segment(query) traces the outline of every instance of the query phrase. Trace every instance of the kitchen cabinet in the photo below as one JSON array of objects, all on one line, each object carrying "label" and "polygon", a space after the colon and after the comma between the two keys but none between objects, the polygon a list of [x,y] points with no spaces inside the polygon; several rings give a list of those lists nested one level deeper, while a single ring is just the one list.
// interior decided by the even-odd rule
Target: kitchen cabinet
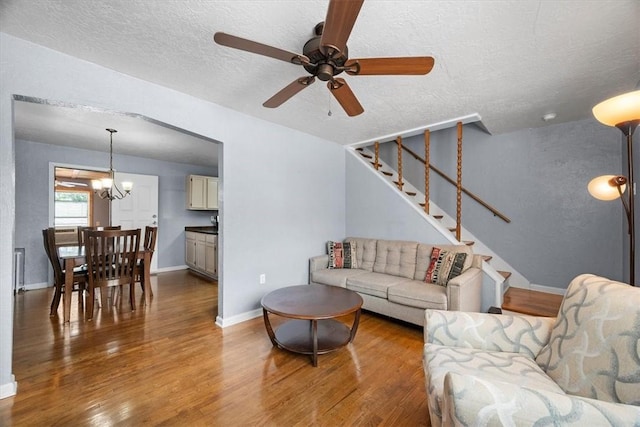
[{"label": "kitchen cabinet", "polygon": [[205,271],[210,275],[217,278],[217,236],[213,235],[205,235]]},{"label": "kitchen cabinet", "polygon": [[186,232],[186,239],[185,258],[185,262],[188,266],[193,268],[197,268],[196,263],[196,241],[195,239],[196,233]]},{"label": "kitchen cabinet", "polygon": [[218,210],[218,178],[214,177],[197,175],[188,175],[186,184],[187,186],[187,209],[194,210]]},{"label": "kitchen cabinet", "polygon": [[217,278],[217,246],[218,236],[213,234],[187,231],[186,238],[185,263],[193,270],[213,278]]}]

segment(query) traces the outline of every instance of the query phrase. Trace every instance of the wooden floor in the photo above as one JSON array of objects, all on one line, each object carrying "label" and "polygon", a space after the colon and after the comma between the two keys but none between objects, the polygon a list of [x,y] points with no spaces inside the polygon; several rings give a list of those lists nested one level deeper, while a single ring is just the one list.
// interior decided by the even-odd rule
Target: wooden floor
[{"label": "wooden floor", "polygon": [[83,321],[74,293],[71,324],[63,325],[61,306],[56,317],[48,317],[52,290],[30,291],[16,295],[15,306],[13,369],[18,385],[18,395],[0,400],[0,426],[135,426],[143,425],[234,426],[266,425],[281,426],[395,425],[404,426],[429,425],[421,359],[423,342],[422,329],[363,312],[355,342],[336,352],[319,356],[318,367],[313,368],[309,357],[294,354],[272,347],[260,317],[222,330],[214,324],[217,313],[217,285],[184,271],[152,276],[153,299],[149,307],[143,306],[142,294],[137,293],[138,309],[132,313],[127,302],[119,307],[98,309],[92,322]]},{"label": "wooden floor", "polygon": [[505,294],[502,306],[502,310],[537,316],[550,317],[556,317],[563,299],[563,295],[548,293],[525,289],[510,287]]}]

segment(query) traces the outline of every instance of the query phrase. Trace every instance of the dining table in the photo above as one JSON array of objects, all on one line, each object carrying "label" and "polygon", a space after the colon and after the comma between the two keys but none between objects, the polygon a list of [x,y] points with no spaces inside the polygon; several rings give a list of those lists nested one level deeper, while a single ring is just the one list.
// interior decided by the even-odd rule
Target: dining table
[{"label": "dining table", "polygon": [[[71,298],[73,289],[74,277],[74,267],[86,264],[85,245],[75,246],[70,246],[59,246],[57,250],[59,258],[64,265],[65,277],[64,284],[63,313],[63,318],[65,323],[70,321]],[[137,259],[143,261],[144,271],[144,279],[142,283],[143,290],[145,297],[145,305],[149,305],[151,296],[150,269],[152,250],[139,250]]]}]

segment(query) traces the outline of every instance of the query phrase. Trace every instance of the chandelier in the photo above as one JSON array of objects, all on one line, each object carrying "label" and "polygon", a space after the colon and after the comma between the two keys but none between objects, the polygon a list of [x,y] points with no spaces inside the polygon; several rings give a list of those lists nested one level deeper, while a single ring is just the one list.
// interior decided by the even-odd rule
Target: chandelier
[{"label": "chandelier", "polygon": [[92,187],[94,191],[100,198],[112,201],[116,199],[120,200],[130,194],[133,186],[133,182],[126,181],[122,182],[122,192],[114,182],[113,157],[113,134],[118,131],[114,129],[108,128],[106,129],[110,134],[110,158],[109,177],[98,180],[92,180]]}]

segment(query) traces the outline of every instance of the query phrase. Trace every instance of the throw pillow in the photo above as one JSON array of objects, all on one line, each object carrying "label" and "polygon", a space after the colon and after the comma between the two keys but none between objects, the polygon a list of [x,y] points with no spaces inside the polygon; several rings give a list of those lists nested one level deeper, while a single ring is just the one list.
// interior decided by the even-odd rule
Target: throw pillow
[{"label": "throw pillow", "polygon": [[327,249],[329,257],[329,269],[340,269],[342,268],[349,269],[357,268],[356,253],[356,247],[355,243],[345,242],[337,242],[329,241],[327,244]]},{"label": "throw pillow", "polygon": [[430,258],[430,264],[425,277],[425,282],[436,284],[445,287],[450,280],[459,275],[464,271],[464,266],[467,255],[466,253],[462,253],[443,250],[438,247],[433,247]]}]

